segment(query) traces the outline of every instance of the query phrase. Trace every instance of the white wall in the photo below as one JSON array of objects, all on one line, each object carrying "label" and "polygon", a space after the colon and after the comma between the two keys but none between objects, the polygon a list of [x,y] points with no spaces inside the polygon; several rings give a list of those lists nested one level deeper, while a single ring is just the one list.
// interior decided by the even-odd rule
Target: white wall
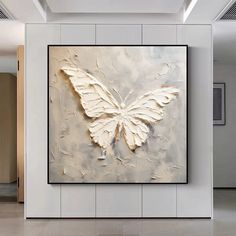
[{"label": "white wall", "polygon": [[[0,36],[0,72],[5,73],[16,73],[17,71],[17,60],[16,53],[18,44],[19,45],[23,45],[24,43],[24,29],[25,27],[23,23],[17,21],[1,20],[0,23],[0,27],[1,31]],[[19,6],[17,6],[17,7],[19,11]]]},{"label": "white wall", "polygon": [[[212,95],[212,42],[211,26],[207,25],[103,25],[49,24],[27,24],[26,29],[26,187],[26,217],[211,217],[212,213]],[[47,44],[186,44],[190,45],[189,56],[189,185],[143,185],[139,184],[133,185],[112,184],[108,185],[101,184],[93,185],[47,185]]]},{"label": "white wall", "polygon": [[17,71],[17,60],[16,55],[3,55],[5,56],[0,56],[0,72],[3,73],[16,73]]},{"label": "white wall", "polygon": [[236,164],[236,109],[236,69],[235,65],[214,64],[214,82],[226,82],[226,126],[214,126],[214,183],[214,187],[236,187],[236,170],[235,172]]}]

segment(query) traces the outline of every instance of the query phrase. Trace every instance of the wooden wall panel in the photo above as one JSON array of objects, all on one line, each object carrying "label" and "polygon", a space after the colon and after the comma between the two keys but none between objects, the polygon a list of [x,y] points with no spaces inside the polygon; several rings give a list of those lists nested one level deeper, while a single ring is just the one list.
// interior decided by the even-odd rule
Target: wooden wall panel
[{"label": "wooden wall panel", "polygon": [[17,201],[20,202],[24,202],[24,46],[19,46],[17,49],[17,59],[18,63],[17,74]]}]

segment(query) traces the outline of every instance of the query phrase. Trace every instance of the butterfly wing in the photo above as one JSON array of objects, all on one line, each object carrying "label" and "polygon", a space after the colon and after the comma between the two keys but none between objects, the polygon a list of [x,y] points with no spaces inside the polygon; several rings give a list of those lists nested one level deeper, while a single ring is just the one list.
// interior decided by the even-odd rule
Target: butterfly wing
[{"label": "butterfly wing", "polygon": [[149,129],[146,124],[151,123],[157,122],[163,119],[164,115],[163,107],[170,103],[174,99],[175,99],[180,90],[172,87],[163,88],[152,91],[147,93],[140,97],[134,102],[128,106],[126,110],[127,118],[123,123],[124,131],[124,135],[126,142],[130,149],[134,150],[137,147],[142,145],[146,141],[148,137]]},{"label": "butterfly wing", "polygon": [[93,122],[91,124],[89,129],[91,138],[92,138],[95,143],[96,143],[101,147],[105,149],[112,144],[112,143],[116,138],[118,130],[117,131],[119,121],[118,121],[117,117],[114,117],[110,118],[103,118],[97,119]]},{"label": "butterfly wing", "polygon": [[106,87],[93,76],[85,71],[81,69],[77,68],[62,68],[62,71],[67,75],[68,75],[74,89],[79,95],[81,99],[81,104],[84,109],[87,116],[91,118],[98,118],[93,122],[89,126],[90,135],[94,142],[98,144],[101,147],[105,148],[109,146],[113,141],[116,134],[117,126],[119,121],[116,116],[120,108],[116,100]]},{"label": "butterfly wing", "polygon": [[111,115],[115,115],[119,109],[119,105],[116,100],[113,96],[103,84],[97,80],[94,76],[79,68],[62,68],[62,70],[69,78],[75,91],[78,93],[81,99],[81,104],[84,109],[87,116],[91,118],[96,118],[102,116],[106,114]]},{"label": "butterfly wing", "polygon": [[[87,116],[91,118],[97,118],[89,127],[90,135],[94,142],[105,148],[110,145],[119,133],[118,127],[121,123],[118,116],[120,109],[120,107],[116,100],[104,85],[98,81],[95,77],[83,70],[78,68],[61,68],[67,76],[68,75],[74,89],[81,96],[81,103]],[[140,97],[134,102],[126,108],[126,116],[122,121],[122,125],[124,129],[124,136],[127,144],[132,151],[137,147],[142,145],[148,138],[149,129],[146,123],[156,122],[164,118],[163,107],[168,104],[171,100],[175,98],[179,91],[178,89],[172,88],[161,88],[147,93]]]},{"label": "butterfly wing", "polygon": [[145,123],[138,119],[132,116],[127,116],[127,118],[123,121],[124,137],[128,146],[131,150],[135,150],[137,148],[135,147],[140,147],[147,139],[148,137],[149,129],[147,125]]}]

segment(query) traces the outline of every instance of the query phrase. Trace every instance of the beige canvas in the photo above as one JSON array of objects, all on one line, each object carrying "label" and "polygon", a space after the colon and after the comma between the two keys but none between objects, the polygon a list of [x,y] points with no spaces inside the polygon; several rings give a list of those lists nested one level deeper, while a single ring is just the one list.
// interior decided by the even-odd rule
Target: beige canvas
[{"label": "beige canvas", "polygon": [[187,55],[185,46],[49,46],[49,68],[48,85],[49,93],[48,97],[49,135],[48,145],[49,183],[187,183],[187,129],[186,125],[187,71]]}]

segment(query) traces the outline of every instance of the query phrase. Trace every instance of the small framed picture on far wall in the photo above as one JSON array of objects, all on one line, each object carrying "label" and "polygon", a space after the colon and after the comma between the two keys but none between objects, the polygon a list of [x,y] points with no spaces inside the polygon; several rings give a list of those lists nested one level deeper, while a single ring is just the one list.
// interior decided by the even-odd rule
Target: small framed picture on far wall
[{"label": "small framed picture on far wall", "polygon": [[225,91],[226,93],[225,87],[225,83],[214,83],[213,86],[213,124],[216,125],[225,125],[226,123],[226,110]]}]

